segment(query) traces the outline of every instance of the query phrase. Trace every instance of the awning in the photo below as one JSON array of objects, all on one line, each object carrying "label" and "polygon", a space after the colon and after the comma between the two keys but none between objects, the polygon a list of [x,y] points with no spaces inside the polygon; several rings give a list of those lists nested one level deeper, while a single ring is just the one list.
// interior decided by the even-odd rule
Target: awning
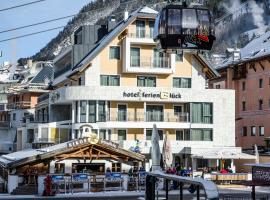
[{"label": "awning", "polygon": [[192,157],[193,158],[210,159],[255,159],[257,158],[253,155],[248,154],[237,151],[232,150],[228,149],[224,149],[218,150],[215,149],[208,151],[194,154]]}]

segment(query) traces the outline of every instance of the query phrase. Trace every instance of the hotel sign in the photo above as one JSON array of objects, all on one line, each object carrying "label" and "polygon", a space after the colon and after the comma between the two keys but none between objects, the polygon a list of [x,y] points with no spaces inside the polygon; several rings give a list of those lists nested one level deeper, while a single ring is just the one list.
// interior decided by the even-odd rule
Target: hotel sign
[{"label": "hotel sign", "polygon": [[141,91],[135,92],[128,92],[124,91],[123,93],[123,97],[126,98],[148,98],[165,99],[179,99],[181,98],[181,94],[179,93],[163,92],[145,92]]}]

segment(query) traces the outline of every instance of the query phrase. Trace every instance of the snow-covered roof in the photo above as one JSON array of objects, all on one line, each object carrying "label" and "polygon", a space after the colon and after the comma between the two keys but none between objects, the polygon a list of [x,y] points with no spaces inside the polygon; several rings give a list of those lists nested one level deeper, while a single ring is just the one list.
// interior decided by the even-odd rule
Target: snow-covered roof
[{"label": "snow-covered roof", "polygon": [[270,56],[270,31],[267,32],[259,37],[254,39],[250,42],[244,47],[240,50],[240,55],[241,55],[239,59],[235,60],[231,57],[225,60],[224,61],[221,65],[217,66],[217,69],[225,68],[231,65],[237,64],[240,63],[252,61],[252,60],[261,58],[266,56]]},{"label": "snow-covered roof", "polygon": [[140,11],[139,9],[139,13],[143,13],[152,14],[158,14],[158,12],[157,11],[146,6],[144,6]]}]

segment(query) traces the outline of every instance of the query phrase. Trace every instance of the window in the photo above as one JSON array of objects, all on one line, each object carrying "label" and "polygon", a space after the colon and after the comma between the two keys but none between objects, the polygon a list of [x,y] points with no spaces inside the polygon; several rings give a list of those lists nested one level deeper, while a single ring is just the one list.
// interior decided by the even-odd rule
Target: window
[{"label": "window", "polygon": [[191,115],[192,115],[191,119],[192,123],[205,123],[209,124],[213,123],[213,107],[212,103],[191,103]]},{"label": "window", "polygon": [[146,120],[147,122],[158,121],[163,121],[164,114],[163,110],[163,106],[157,105],[146,105]]},{"label": "window", "polygon": [[259,110],[263,110],[263,100],[261,98],[259,101]]},{"label": "window", "polygon": [[261,79],[263,78],[259,79],[259,88],[263,88],[263,79]]},{"label": "window", "polygon": [[78,81],[78,85],[85,85],[85,81],[83,76],[82,76],[80,77],[79,77]]},{"label": "window", "polygon": [[33,143],[34,141],[34,129],[27,129],[27,143]]},{"label": "window", "polygon": [[86,121],[86,109],[87,101],[80,101],[80,121],[81,123],[85,123]]},{"label": "window", "polygon": [[154,31],[154,27],[155,21],[149,21],[150,37],[151,38],[153,38]]},{"label": "window", "polygon": [[[152,129],[147,129],[146,132],[146,140],[151,140],[152,138]],[[163,130],[158,130],[158,135],[159,133],[160,140],[163,140]]]},{"label": "window", "polygon": [[182,9],[182,22],[183,34],[197,34],[197,31],[198,23],[196,16],[195,18],[196,14],[196,10],[194,9]]},{"label": "window", "polygon": [[220,89],[220,84],[217,84],[216,87],[216,89]]},{"label": "window", "polygon": [[121,172],[122,171],[121,168],[121,163],[112,163],[112,172]]},{"label": "window", "polygon": [[126,121],[127,119],[127,106],[125,105],[118,105],[118,121]]},{"label": "window", "polygon": [[177,34],[181,34],[181,10],[177,9],[168,9],[168,34],[174,35]]},{"label": "window", "polygon": [[247,127],[242,127],[242,136],[247,136]]},{"label": "window", "polygon": [[181,115],[183,111],[182,106],[174,106],[174,115],[179,116]]},{"label": "window", "polygon": [[82,44],[82,28],[80,28],[75,32],[74,37],[74,44]]},{"label": "window", "polygon": [[191,78],[182,78],[174,77],[173,80],[173,87],[178,88],[191,88]]},{"label": "window", "polygon": [[178,62],[183,62],[183,54],[176,54],[175,57],[175,61]]},{"label": "window", "polygon": [[126,130],[118,130],[118,140],[121,141],[125,141],[126,139]]},{"label": "window", "polygon": [[95,123],[96,121],[96,101],[89,101],[89,122],[91,123]]},{"label": "window", "polygon": [[130,49],[130,66],[133,67],[139,67],[141,66],[140,57],[140,48],[132,47]]},{"label": "window", "polygon": [[156,87],[156,77],[146,76],[138,76],[137,79],[137,86],[140,87]]},{"label": "window", "polygon": [[76,101],[75,106],[75,121],[77,124],[78,120],[78,114],[79,116],[78,109],[78,104],[79,106],[78,101]]},{"label": "window", "polygon": [[99,132],[99,138],[102,140],[106,140],[106,130],[105,129],[101,129]]},{"label": "window", "polygon": [[256,136],[256,127],[255,126],[251,126],[251,136]]},{"label": "window", "polygon": [[106,116],[105,105],[105,101],[99,101],[98,104],[98,121],[101,122],[105,122],[106,120]]},{"label": "window", "polygon": [[242,101],[242,111],[246,111],[246,102],[244,101]]},{"label": "window", "polygon": [[259,136],[264,136],[264,126],[259,126]]},{"label": "window", "polygon": [[245,91],[246,87],[246,86],[245,82],[242,82],[242,91]]},{"label": "window", "polygon": [[109,59],[115,59],[119,60],[120,58],[120,47],[118,46],[110,46],[109,55]]},{"label": "window", "polygon": [[16,121],[16,113],[13,113],[13,121]]},{"label": "window", "polygon": [[120,76],[116,75],[101,75],[100,78],[100,85],[103,86],[120,86]]},{"label": "window", "polygon": [[145,21],[141,20],[137,20],[136,23],[136,37],[139,38],[144,38],[145,36]]},{"label": "window", "polygon": [[153,53],[154,57],[153,62],[153,67],[156,68],[167,68],[168,66],[168,61],[164,55],[164,53],[160,52],[155,48]]},{"label": "window", "polygon": [[190,129],[192,130],[185,129],[187,130],[182,130],[176,131],[176,140],[183,141],[213,141],[213,138],[212,129]]}]

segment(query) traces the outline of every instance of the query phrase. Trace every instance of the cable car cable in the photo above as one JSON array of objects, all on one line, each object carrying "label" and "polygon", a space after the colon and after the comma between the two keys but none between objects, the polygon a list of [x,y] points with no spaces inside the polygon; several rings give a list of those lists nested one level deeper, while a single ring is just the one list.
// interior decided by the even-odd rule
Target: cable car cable
[{"label": "cable car cable", "polygon": [[22,7],[34,4],[39,3],[47,0],[36,0],[38,1],[34,1],[27,3],[18,5],[6,8],[0,9],[0,12],[9,10]]}]

